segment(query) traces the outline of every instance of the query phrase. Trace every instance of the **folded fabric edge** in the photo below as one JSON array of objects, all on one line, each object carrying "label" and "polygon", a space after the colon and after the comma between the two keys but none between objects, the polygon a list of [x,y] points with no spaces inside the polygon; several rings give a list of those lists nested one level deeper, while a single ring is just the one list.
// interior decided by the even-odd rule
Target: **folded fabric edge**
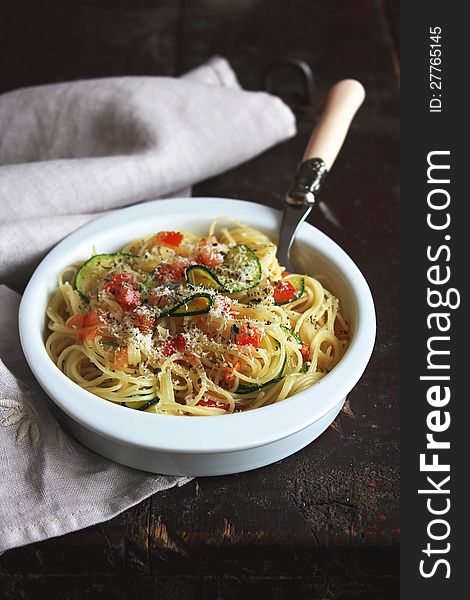
[{"label": "folded fabric edge", "polygon": [[43,520],[21,528],[5,529],[0,528],[0,555],[9,550],[83,529],[109,520],[146,499],[154,494],[176,487],[180,487],[190,482],[194,477],[176,477],[164,484],[158,489],[151,489],[152,481],[147,481],[135,489],[131,495],[124,496],[104,509],[101,509],[99,515],[92,513],[97,510],[94,506],[83,510],[78,510],[73,513],[56,514],[55,517],[51,515]]},{"label": "folded fabric edge", "polygon": [[193,80],[201,83],[210,84],[237,89],[242,89],[242,88],[233,69],[227,59],[221,56],[214,56],[205,63],[189,71],[181,76],[182,79]]}]

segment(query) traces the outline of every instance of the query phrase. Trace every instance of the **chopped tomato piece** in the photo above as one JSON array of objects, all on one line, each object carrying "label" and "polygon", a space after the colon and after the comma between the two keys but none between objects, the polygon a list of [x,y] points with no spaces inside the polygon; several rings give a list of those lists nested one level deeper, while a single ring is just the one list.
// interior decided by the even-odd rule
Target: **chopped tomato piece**
[{"label": "chopped tomato piece", "polygon": [[169,357],[178,352],[184,351],[186,347],[186,341],[183,335],[179,334],[166,342],[162,349],[162,353],[164,357]]},{"label": "chopped tomato piece", "polygon": [[77,337],[81,340],[91,340],[95,338],[101,331],[101,327],[104,323],[104,318],[95,311],[92,311],[84,314],[83,325]]},{"label": "chopped tomato piece", "polygon": [[141,300],[141,296],[138,291],[124,285],[122,285],[116,293],[116,299],[119,304],[126,309],[131,309],[136,308],[140,304]]},{"label": "chopped tomato piece", "polygon": [[82,327],[87,328],[85,327],[97,326],[102,325],[104,322],[104,318],[96,311],[89,311],[91,312],[84,313],[83,316],[83,322]]},{"label": "chopped tomato piece", "polygon": [[128,350],[127,348],[121,349],[122,348],[117,348],[114,353],[114,367],[117,369],[123,369],[128,367]]},{"label": "chopped tomato piece", "polygon": [[210,267],[214,267],[223,263],[223,257],[221,253],[214,249],[209,247],[204,249],[196,255],[194,259],[197,264],[201,264]]},{"label": "chopped tomato piece", "polygon": [[233,317],[234,313],[232,309],[232,304],[230,299],[222,295],[215,296],[213,301],[214,303],[214,310],[219,311],[223,314]]},{"label": "chopped tomato piece", "polygon": [[220,401],[208,398],[202,398],[197,404],[197,406],[212,407],[226,409],[226,404]]},{"label": "chopped tomato piece", "polygon": [[175,347],[177,351],[184,351],[186,347],[186,341],[184,337],[181,334],[174,337],[173,340],[174,347]]},{"label": "chopped tomato piece", "polygon": [[99,327],[88,327],[80,330],[77,336],[80,341],[88,340],[92,340],[98,335],[99,331]]},{"label": "chopped tomato piece", "polygon": [[77,330],[77,339],[80,341],[93,339],[101,332],[101,328],[105,322],[104,317],[96,311],[90,311],[86,313],[81,313],[74,315],[67,320],[67,326]]},{"label": "chopped tomato piece", "polygon": [[198,363],[198,357],[197,355],[193,353],[186,354],[186,356],[189,363],[194,366],[195,365]]},{"label": "chopped tomato piece", "polygon": [[235,382],[236,378],[235,372],[239,370],[241,365],[240,361],[237,361],[234,366],[225,368],[224,378],[224,382],[225,386],[227,389],[231,389],[233,386]]},{"label": "chopped tomato piece", "polygon": [[289,271],[285,270],[285,272],[284,270],[281,276],[283,277],[281,278],[284,278],[291,274]]},{"label": "chopped tomato piece", "polygon": [[300,351],[304,360],[305,361],[310,359],[310,346],[307,344],[303,343],[301,349],[300,347]]},{"label": "chopped tomato piece", "polygon": [[134,282],[134,278],[132,274],[128,273],[119,273],[121,274],[114,275],[110,281],[105,284],[104,289],[112,293],[116,293],[123,284],[127,283],[132,285]]},{"label": "chopped tomato piece", "polygon": [[80,329],[83,325],[83,323],[84,315],[80,313],[77,314],[72,316],[67,320],[67,326],[76,329]]},{"label": "chopped tomato piece", "polygon": [[155,316],[151,314],[147,313],[142,313],[136,312],[135,315],[136,325],[138,329],[144,333],[148,333],[153,329],[155,321]]},{"label": "chopped tomato piece", "polygon": [[259,330],[248,325],[243,325],[240,329],[236,339],[238,345],[243,346],[248,345],[252,346],[256,348],[260,347],[261,335],[263,334]]},{"label": "chopped tomato piece", "polygon": [[194,258],[194,260],[197,264],[201,264],[210,267],[214,267],[221,264],[223,262],[224,258],[218,247],[218,239],[214,236],[210,236],[199,241],[197,245],[200,249]]},{"label": "chopped tomato piece", "polygon": [[169,296],[166,294],[159,294],[151,292],[148,295],[148,303],[152,306],[160,308],[166,305]]},{"label": "chopped tomato piece", "polygon": [[116,295],[116,301],[125,309],[132,309],[136,307],[140,304],[141,298],[140,293],[134,289],[135,281],[133,275],[128,273],[121,273],[112,277],[110,281],[105,284],[104,289],[112,294]]},{"label": "chopped tomato piece", "polygon": [[156,281],[164,283],[173,283],[178,282],[183,280],[183,274],[188,262],[183,260],[177,260],[172,263],[163,263],[158,266],[155,273],[154,277]]},{"label": "chopped tomato piece", "polygon": [[181,243],[183,239],[183,234],[179,232],[169,231],[163,231],[158,233],[155,237],[155,242],[157,245],[169,247],[173,248],[177,248]]},{"label": "chopped tomato piece", "polygon": [[287,302],[292,300],[296,297],[297,291],[293,285],[290,282],[281,280],[274,283],[274,288],[273,297],[276,302]]},{"label": "chopped tomato piece", "polygon": [[176,350],[173,344],[169,341],[164,344],[162,348],[162,355],[166,358],[170,357],[171,356],[176,353]]}]

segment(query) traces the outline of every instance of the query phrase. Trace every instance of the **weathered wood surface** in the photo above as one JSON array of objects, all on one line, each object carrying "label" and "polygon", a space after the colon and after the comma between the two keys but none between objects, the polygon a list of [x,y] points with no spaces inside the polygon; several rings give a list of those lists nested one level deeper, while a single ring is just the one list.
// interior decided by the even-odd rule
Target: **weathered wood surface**
[{"label": "weathered wood surface", "polygon": [[[126,74],[179,74],[217,53],[229,58],[245,88],[260,89],[264,69],[274,60],[291,55],[306,60],[316,72],[314,106],[298,109],[298,135],[247,164],[195,187],[194,194],[243,198],[279,207],[330,85],[342,77],[358,77],[364,84],[369,95],[309,220],[334,239],[354,258],[370,283],[377,307],[378,335],[374,355],[364,377],[349,396],[347,409],[320,439],[292,457],[261,470],[227,477],[201,478],[181,488],[161,493],[108,522],[85,530],[9,552],[0,558],[0,597],[8,599],[142,598],[219,599],[266,597],[278,599],[398,599],[398,431],[398,156],[397,11],[395,2],[298,0],[289,3],[278,0],[182,0],[178,1],[130,0],[41,2],[24,0],[3,2],[0,23],[0,90],[65,79]],[[291,84],[276,80],[276,90],[294,105],[299,103]]]}]

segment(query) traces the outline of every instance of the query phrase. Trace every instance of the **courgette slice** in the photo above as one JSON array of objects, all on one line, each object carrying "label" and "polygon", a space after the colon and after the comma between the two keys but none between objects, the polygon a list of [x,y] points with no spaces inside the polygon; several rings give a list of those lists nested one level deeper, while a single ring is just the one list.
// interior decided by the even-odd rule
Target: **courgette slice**
[{"label": "courgette slice", "polygon": [[141,295],[144,299],[147,298],[149,292],[155,282],[154,277],[154,272],[153,272],[148,275],[145,278],[140,285],[140,291]]},{"label": "courgette slice", "polygon": [[213,269],[213,273],[217,281],[219,281],[224,291],[232,293],[244,291],[251,289],[260,282],[262,274],[261,265],[259,260],[254,251],[241,243],[229,249],[223,264]]},{"label": "courgette slice", "polygon": [[246,394],[259,391],[269,386],[279,382],[284,376],[284,372],[287,360],[287,356],[286,356],[280,371],[278,375],[269,381],[262,384],[240,384],[234,394]]},{"label": "courgette slice", "polygon": [[102,288],[104,278],[113,270],[122,264],[127,264],[134,259],[139,258],[133,255],[119,252],[112,254],[99,254],[95,255],[86,261],[78,270],[74,279],[74,287],[83,299],[88,302],[92,293]]},{"label": "courgette slice", "polygon": [[109,341],[101,341],[101,345],[102,345],[104,349],[108,350],[117,348],[118,347],[118,343]]},{"label": "courgette slice", "polygon": [[186,268],[185,274],[186,280],[191,286],[201,286],[209,288],[221,290],[223,286],[218,279],[206,266],[200,265],[193,265]]},{"label": "courgette slice", "polygon": [[157,404],[159,401],[160,400],[158,396],[157,397],[146,402],[136,410],[142,411],[146,411],[149,408],[155,404]]},{"label": "courgette slice", "polygon": [[287,281],[294,287],[296,291],[296,295],[291,300],[283,301],[279,301],[275,302],[275,305],[282,305],[287,304],[299,299],[303,295],[305,287],[305,282],[304,278],[299,276],[289,277],[282,280]]},{"label": "courgette slice", "polygon": [[281,324],[281,329],[286,333],[288,338],[294,343],[301,345],[302,345],[302,341],[299,337],[293,330],[286,326],[282,325]]},{"label": "courgette slice", "polygon": [[160,316],[170,315],[168,316],[193,316],[208,313],[213,304],[211,296],[208,294],[196,294],[189,297],[184,300],[164,313],[163,312]]}]

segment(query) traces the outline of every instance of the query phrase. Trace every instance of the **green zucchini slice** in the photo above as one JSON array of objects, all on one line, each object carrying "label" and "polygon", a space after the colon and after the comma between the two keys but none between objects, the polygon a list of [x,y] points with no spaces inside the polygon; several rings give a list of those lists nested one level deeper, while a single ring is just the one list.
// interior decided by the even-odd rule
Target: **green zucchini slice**
[{"label": "green zucchini slice", "polygon": [[277,305],[282,305],[287,304],[299,299],[303,295],[305,287],[305,281],[303,277],[295,276],[297,277],[287,278],[282,281],[287,281],[295,288],[296,292],[295,297],[290,300],[284,301],[279,301],[274,303]]},{"label": "green zucchini slice", "polygon": [[117,348],[118,347],[118,343],[114,342],[110,342],[106,341],[106,342],[101,341],[101,345],[102,345],[104,349],[108,350]]},{"label": "green zucchini slice", "polygon": [[261,279],[262,272],[259,260],[255,253],[248,247],[242,244],[239,244],[229,249],[223,264],[214,268],[211,270],[203,265],[192,265],[186,269],[186,281],[193,286],[200,286],[232,293],[248,290],[256,286]]},{"label": "green zucchini slice", "polygon": [[280,371],[278,375],[269,381],[262,384],[240,384],[236,390],[235,394],[247,394],[252,392],[256,392],[261,390],[280,381],[284,376],[284,372],[287,360],[287,356],[284,361]]},{"label": "green zucchini slice", "polygon": [[[190,316],[204,314],[208,312],[212,306],[212,297],[208,294],[196,294],[189,297],[175,306],[165,313],[171,316]],[[164,317],[164,314],[160,315]]]},{"label": "green zucchini slice", "polygon": [[253,250],[243,244],[239,244],[229,249],[223,264],[213,269],[213,273],[216,279],[221,285],[224,290],[232,293],[244,291],[251,289],[257,285],[261,280],[262,272],[260,262]]},{"label": "green zucchini slice", "polygon": [[141,295],[143,298],[147,298],[149,292],[155,282],[154,279],[154,271],[151,272],[153,273],[151,273],[145,277],[140,286],[140,291]]},{"label": "green zucchini slice", "polygon": [[136,410],[142,411],[146,411],[149,408],[155,404],[157,404],[159,401],[160,400],[158,396],[157,397],[146,402]]},{"label": "green zucchini slice", "polygon": [[288,338],[294,343],[301,345],[302,345],[302,341],[299,337],[293,330],[288,327],[281,325],[281,329],[286,333]]},{"label": "green zucchini slice", "polygon": [[221,290],[223,286],[217,278],[206,266],[200,265],[193,265],[186,268],[185,274],[186,280],[191,286],[203,286],[203,287]]},{"label": "green zucchini slice", "polygon": [[80,267],[75,276],[74,281],[74,287],[83,299],[88,302],[91,294],[102,288],[104,278],[108,275],[108,273],[117,267],[121,264],[127,264],[133,259],[138,258],[133,255],[119,252],[112,254],[98,254],[90,258]]}]

